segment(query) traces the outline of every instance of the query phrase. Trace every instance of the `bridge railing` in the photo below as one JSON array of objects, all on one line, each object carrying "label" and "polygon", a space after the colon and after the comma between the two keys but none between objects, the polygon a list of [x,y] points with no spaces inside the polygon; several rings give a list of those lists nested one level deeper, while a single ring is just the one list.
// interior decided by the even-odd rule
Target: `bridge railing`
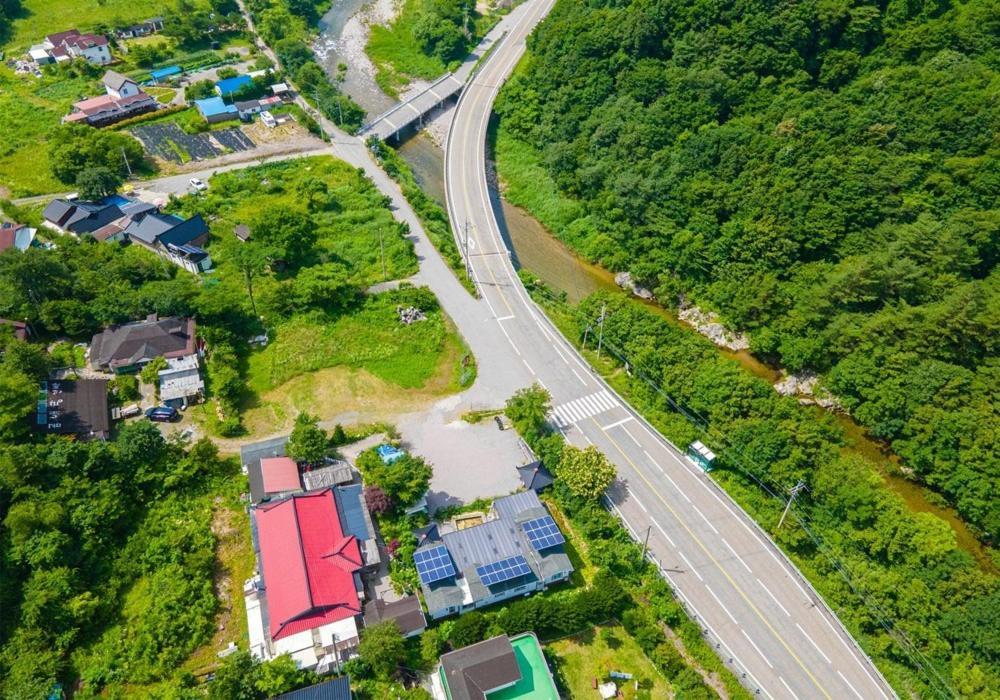
[{"label": "bridge railing", "polygon": [[367,123],[359,130],[358,134],[362,135],[366,133],[376,126],[381,121],[428,93],[440,84],[454,76],[454,72],[448,72],[419,92],[406,100],[397,103],[387,110],[377,116]]}]

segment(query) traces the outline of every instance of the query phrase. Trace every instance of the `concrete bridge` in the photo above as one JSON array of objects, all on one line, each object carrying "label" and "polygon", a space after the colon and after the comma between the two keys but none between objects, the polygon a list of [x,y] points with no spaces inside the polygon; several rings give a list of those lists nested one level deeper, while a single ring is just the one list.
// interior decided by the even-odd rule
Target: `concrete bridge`
[{"label": "concrete bridge", "polygon": [[397,136],[403,130],[415,123],[418,129],[422,127],[425,116],[442,106],[445,101],[458,94],[464,87],[468,73],[461,77],[462,69],[457,72],[444,74],[430,85],[403,102],[398,103],[369,122],[358,132],[358,136],[364,138],[375,136],[385,141]]}]

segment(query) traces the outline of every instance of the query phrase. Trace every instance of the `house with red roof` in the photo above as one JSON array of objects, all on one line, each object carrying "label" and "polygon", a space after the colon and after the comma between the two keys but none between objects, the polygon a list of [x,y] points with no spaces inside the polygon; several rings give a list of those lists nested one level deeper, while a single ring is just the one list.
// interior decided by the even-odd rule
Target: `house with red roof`
[{"label": "house with red roof", "polygon": [[332,488],[319,491],[297,494],[258,505],[251,510],[251,526],[257,558],[257,575],[246,582],[244,588],[251,652],[256,658],[267,661],[285,653],[289,654],[299,667],[326,674],[357,653],[358,637],[357,617],[362,614],[363,588],[359,573],[362,563],[359,543],[341,521]]},{"label": "house with red roof", "polygon": [[44,41],[39,45],[32,47],[32,51],[40,49],[48,55],[51,61],[59,62],[78,58],[82,58],[93,64],[103,65],[112,62],[108,39],[104,36],[89,33],[85,34],[76,29],[72,29],[46,36]]}]

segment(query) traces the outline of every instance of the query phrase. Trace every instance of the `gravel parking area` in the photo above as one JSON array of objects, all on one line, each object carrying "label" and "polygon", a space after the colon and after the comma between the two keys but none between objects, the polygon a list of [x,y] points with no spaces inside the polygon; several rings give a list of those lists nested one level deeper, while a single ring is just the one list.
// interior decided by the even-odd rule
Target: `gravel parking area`
[{"label": "gravel parking area", "polygon": [[460,414],[469,407],[460,403],[461,396],[453,396],[440,401],[428,411],[403,417],[396,423],[407,450],[428,460],[434,468],[428,500],[431,510],[445,506],[468,503],[478,498],[507,495],[521,486],[516,467],[531,461],[515,430],[500,431],[491,419],[473,425],[461,420]]}]

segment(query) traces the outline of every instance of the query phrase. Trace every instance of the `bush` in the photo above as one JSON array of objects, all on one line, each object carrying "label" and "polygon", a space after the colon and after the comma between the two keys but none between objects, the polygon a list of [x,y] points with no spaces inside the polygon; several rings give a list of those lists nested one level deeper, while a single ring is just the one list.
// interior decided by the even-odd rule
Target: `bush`
[{"label": "bush", "polygon": [[457,649],[474,644],[484,639],[490,623],[481,612],[473,610],[464,614],[455,621],[451,629],[448,640],[453,649]]}]

